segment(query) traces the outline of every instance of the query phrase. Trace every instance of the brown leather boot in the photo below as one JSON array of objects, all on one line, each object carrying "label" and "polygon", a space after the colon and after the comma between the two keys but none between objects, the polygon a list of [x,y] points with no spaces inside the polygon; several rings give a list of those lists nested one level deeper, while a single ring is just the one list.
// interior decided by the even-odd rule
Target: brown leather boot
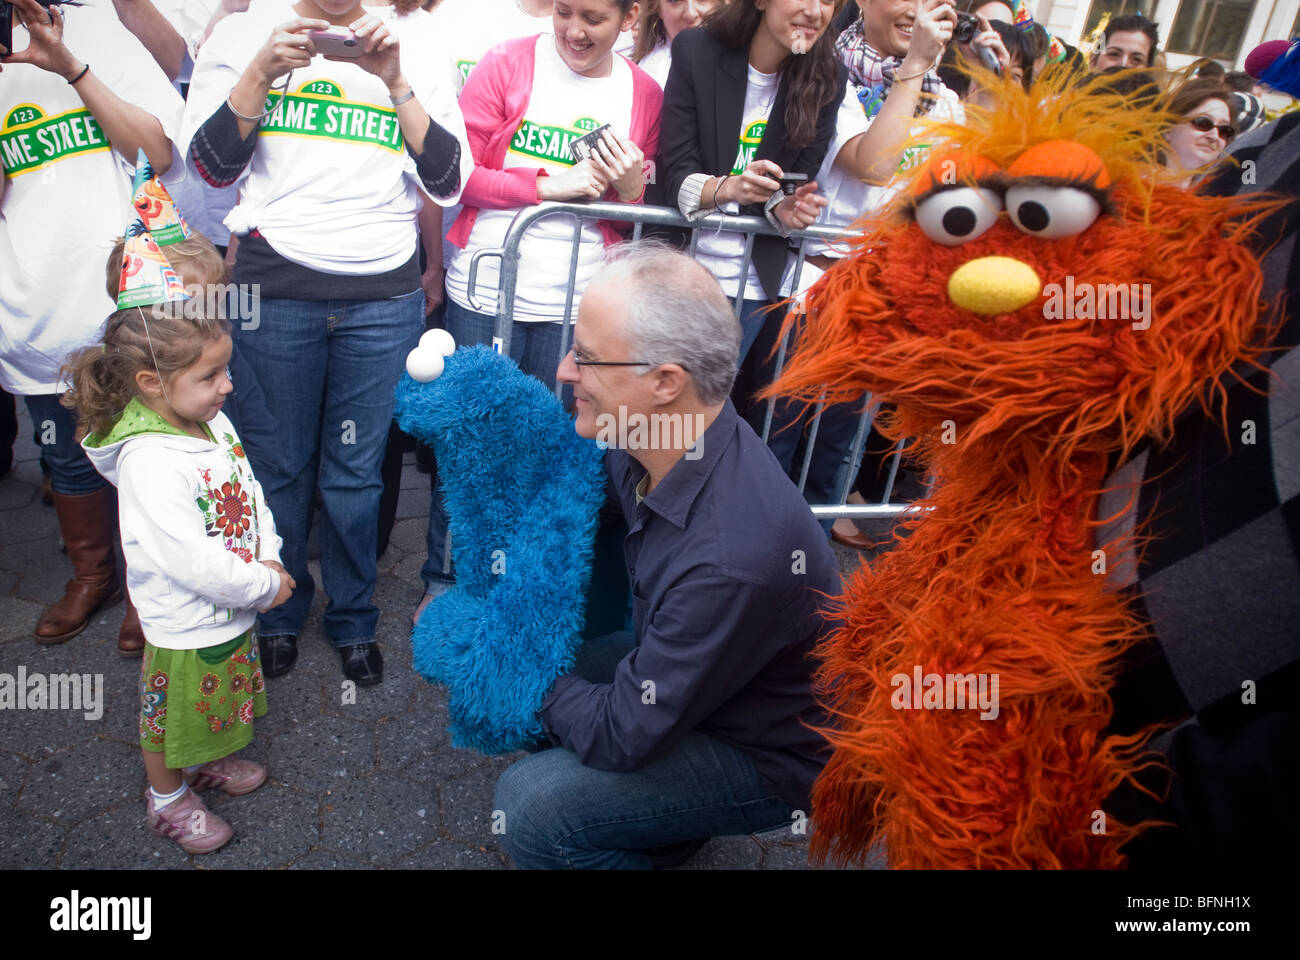
[{"label": "brown leather boot", "polygon": [[34,633],[38,643],[51,644],[66,641],[84,630],[96,610],[114,605],[122,598],[115,566],[113,534],[117,526],[117,512],[114,491],[111,486],[91,494],[73,496],[53,493],[54,503],[69,559],[73,565],[75,576],[66,586],[64,597],[51,606],[36,625]]},{"label": "brown leather boot", "polygon": [[125,615],[119,631],[118,644],[118,651],[121,656],[127,658],[137,658],[143,655],[145,640],[136,609],[127,594],[125,598]]}]

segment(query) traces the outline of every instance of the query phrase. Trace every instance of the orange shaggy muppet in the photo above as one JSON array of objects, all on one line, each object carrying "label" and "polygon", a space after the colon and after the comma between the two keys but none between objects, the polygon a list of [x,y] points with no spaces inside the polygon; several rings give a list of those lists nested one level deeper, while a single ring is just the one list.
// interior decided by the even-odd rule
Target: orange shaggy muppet
[{"label": "orange shaggy muppet", "polygon": [[[884,436],[914,438],[909,453],[935,483],[927,514],[907,520],[896,548],[855,573],[843,599],[844,626],[820,650],[819,692],[834,716],[833,756],[813,790],[814,857],[859,864],[879,840],[892,867],[1115,868],[1125,863],[1120,848],[1142,826],[1104,817],[1108,795],[1147,761],[1142,751],[1150,731],[1127,737],[1108,735],[1112,685],[1122,654],[1145,629],[1119,595],[1105,587],[1104,562],[1120,545],[1094,543],[1097,504],[1108,469],[1145,441],[1167,439],[1179,414],[1194,403],[1219,411],[1223,392],[1215,383],[1259,343],[1261,271],[1245,244],[1264,201],[1245,204],[1151,183],[1161,119],[1097,88],[1024,91],[1006,83],[994,111],[931,132],[959,149],[936,148],[888,216],[870,224],[857,249],[812,288],[800,342],[773,392],[806,400],[849,401],[868,390],[885,405]],[[933,685],[910,691],[916,677],[978,674],[996,682],[997,710],[951,702]]]}]

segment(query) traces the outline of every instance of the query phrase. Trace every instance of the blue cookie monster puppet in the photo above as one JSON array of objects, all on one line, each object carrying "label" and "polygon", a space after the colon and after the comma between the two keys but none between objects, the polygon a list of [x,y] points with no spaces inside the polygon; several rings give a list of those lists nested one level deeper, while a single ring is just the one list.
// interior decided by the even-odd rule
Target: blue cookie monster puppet
[{"label": "blue cookie monster puppet", "polygon": [[396,392],[396,419],[406,432],[430,445],[436,454],[455,554],[457,585],[428,604],[413,632],[414,666],[428,681],[447,684],[453,744],[493,755],[518,749],[543,735],[538,710],[554,680],[571,669],[581,637],[598,511],[605,498],[603,452],[594,441],[579,437],[557,398],[539,381],[521,372],[513,361],[482,345],[455,350],[454,341],[444,330],[428,331],[409,358]]}]

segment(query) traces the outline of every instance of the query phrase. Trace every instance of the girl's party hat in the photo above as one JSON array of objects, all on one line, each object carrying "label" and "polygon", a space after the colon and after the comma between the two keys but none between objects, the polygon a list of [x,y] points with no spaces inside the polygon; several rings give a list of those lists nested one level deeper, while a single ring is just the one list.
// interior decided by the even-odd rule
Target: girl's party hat
[{"label": "girl's party hat", "polygon": [[136,219],[127,230],[123,249],[121,276],[117,305],[118,309],[189,300],[180,279],[141,220]]},{"label": "girl's party hat", "polygon": [[132,203],[142,222],[158,246],[167,246],[189,238],[190,231],[186,222],[166,187],[156,174],[143,149],[139,149],[132,191]]}]

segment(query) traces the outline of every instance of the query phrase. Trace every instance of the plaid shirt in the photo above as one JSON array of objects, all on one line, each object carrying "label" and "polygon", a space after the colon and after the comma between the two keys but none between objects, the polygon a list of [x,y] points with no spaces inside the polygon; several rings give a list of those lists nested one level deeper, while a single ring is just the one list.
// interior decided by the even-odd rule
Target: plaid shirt
[{"label": "plaid shirt", "polygon": [[[1136,481],[1142,483],[1135,510],[1099,532],[1099,544],[1132,527],[1135,516],[1151,518],[1141,532],[1154,536],[1137,565],[1120,563],[1115,585],[1131,591],[1137,608],[1150,624],[1152,637],[1131,652],[1113,691],[1115,732],[1128,733],[1152,722],[1169,721],[1177,726],[1154,742],[1174,771],[1167,801],[1158,807],[1134,792],[1117,792],[1110,807],[1122,820],[1142,816],[1175,821],[1181,830],[1153,830],[1129,846],[1132,866],[1236,865],[1292,861],[1300,848],[1295,812],[1300,809],[1300,590],[1300,348],[1300,252],[1297,248],[1300,202],[1294,202],[1266,223],[1263,244],[1264,299],[1279,304],[1281,322],[1272,352],[1260,360],[1269,372],[1256,370],[1228,388],[1227,431],[1197,409],[1184,415],[1168,447],[1143,449],[1111,477],[1098,515],[1109,518],[1122,509]],[[1273,191],[1300,198],[1300,112],[1241,137],[1232,154],[1243,166],[1227,165],[1207,190],[1220,195]]]}]

